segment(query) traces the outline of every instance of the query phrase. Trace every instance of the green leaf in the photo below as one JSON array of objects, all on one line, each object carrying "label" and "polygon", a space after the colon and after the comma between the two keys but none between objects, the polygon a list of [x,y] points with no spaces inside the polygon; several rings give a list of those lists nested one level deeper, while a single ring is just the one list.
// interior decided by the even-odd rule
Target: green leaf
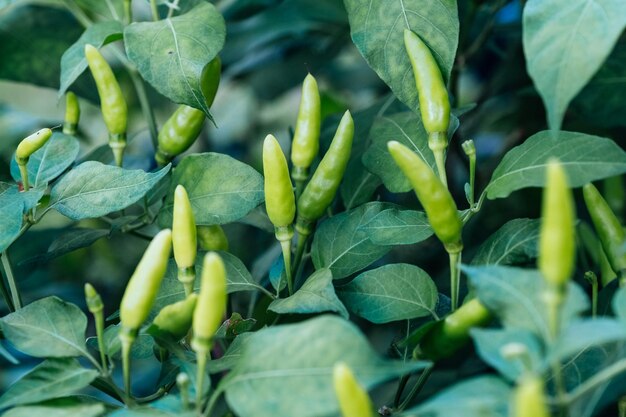
[{"label": "green leaf", "polygon": [[244,346],[247,341],[252,335],[252,333],[244,333],[235,338],[222,357],[207,362],[207,371],[212,374],[225,371],[233,368],[240,360]]},{"label": "green leaf", "polygon": [[104,165],[98,162],[88,161],[79,165],[63,177],[51,190],[51,203],[50,208],[54,208],[62,214],[74,220],[99,217],[127,207],[141,199],[170,169],[169,165],[154,173],[147,173],[141,170],[129,170],[112,166]]},{"label": "green leaf", "polygon": [[542,187],[545,182],[545,169],[547,161],[551,158],[558,158],[562,164],[567,173],[569,185],[574,188],[596,180],[626,173],[626,153],[610,139],[580,133],[543,131],[536,134],[527,139],[524,143],[510,150],[504,157],[494,172],[490,182],[486,189],[488,198],[493,199],[507,197],[511,192],[528,187]]},{"label": "green leaf", "polygon": [[620,0],[529,0],[526,4],[523,15],[523,41],[528,71],[544,101],[548,114],[549,127],[555,130],[560,129],[563,117],[570,102],[589,81],[609,55],[619,37],[626,26],[626,3]]},{"label": "green leaf", "polygon": [[84,53],[84,48],[86,44],[90,44],[98,48],[115,41],[122,39],[123,25],[118,21],[112,20],[95,23],[87,28],[76,42],[64,52],[61,58],[61,66],[60,85],[58,95],[60,97],[64,95],[67,89],[71,86],[87,67],[87,62]]},{"label": "green leaf", "polygon": [[611,301],[612,309],[615,314],[622,322],[626,324],[626,287],[620,287],[615,293]]},{"label": "green leaf", "polygon": [[368,389],[383,381],[424,368],[425,362],[400,363],[382,359],[370,346],[367,340],[353,324],[336,316],[322,316],[296,324],[276,326],[260,330],[247,339],[238,364],[219,388],[225,390],[227,403],[239,417],[294,417],[333,416],[340,413],[332,384],[332,373],[334,364],[340,361],[345,362],[355,373],[360,383]]},{"label": "green leaf", "polygon": [[360,230],[366,233],[367,237],[375,244],[380,245],[401,245],[418,243],[430,237],[433,233],[425,213],[419,211],[409,210],[402,210],[398,208],[391,208],[383,211],[376,215],[367,223],[360,227]]},{"label": "green leaf", "polygon": [[224,45],[226,29],[224,19],[211,3],[203,3],[183,15],[155,22],[147,22],[133,23],[124,29],[124,36],[126,51],[129,58],[136,66],[143,78],[162,94],[176,103],[184,104],[202,110],[212,120],[201,85],[201,76],[204,68],[218,53]]},{"label": "green leaf", "polygon": [[316,271],[308,278],[301,288],[296,291],[293,295],[283,299],[279,299],[275,300],[269,305],[268,309],[279,314],[306,314],[326,312],[328,311],[335,312],[348,319],[348,312],[345,307],[337,297],[333,284],[333,275],[329,269],[324,268]]},{"label": "green leaf", "polygon": [[174,395],[168,395],[156,401],[150,403],[150,405],[142,405],[131,408],[121,408],[107,415],[107,417],[194,417],[198,415],[197,413],[191,410],[183,410],[183,406],[178,395],[172,394]]},{"label": "green leaf", "polygon": [[100,239],[107,236],[111,233],[110,230],[100,229],[95,229],[77,228],[65,231],[52,241],[46,253],[31,258],[22,262],[22,264],[33,262],[45,262],[58,257],[82,248],[88,247]]},{"label": "green leaf", "polygon": [[396,96],[412,110],[417,113],[419,107],[418,96],[410,63],[404,45],[403,32],[406,27],[418,34],[431,49],[445,79],[447,80],[452,70],[458,44],[459,22],[456,0],[433,1],[429,0],[376,1],[362,0],[345,0],[344,4],[348,13],[352,40],[370,66],[391,89]]},{"label": "green leaf", "polygon": [[523,264],[537,258],[538,254],[538,244],[540,228],[540,220],[536,219],[515,219],[508,222],[499,229],[486,240],[478,249],[477,253],[472,260],[472,265],[510,265]]},{"label": "green leaf", "polygon": [[435,309],[438,299],[437,287],[427,273],[417,266],[406,264],[389,264],[379,268],[362,273],[347,285],[340,287],[338,291],[341,298],[349,309],[359,316],[364,318],[374,323],[384,323],[401,320],[410,319],[431,315],[436,318]]},{"label": "green leaf", "polygon": [[[531,331],[545,340],[550,340],[550,328],[548,320],[548,310],[542,297],[546,288],[546,283],[539,271],[526,269],[497,266],[472,267],[464,266],[463,271],[468,275],[473,288],[482,303],[500,319],[505,328],[524,329]],[[574,283],[569,283],[561,312],[561,328],[566,326],[588,308],[589,301],[582,289]]]},{"label": "green leaf", "polygon": [[[363,156],[363,162],[367,169],[382,179],[386,189],[396,193],[407,192],[412,190],[410,183],[392,158],[387,148],[387,143],[392,140],[398,141],[408,147],[422,158],[435,172],[436,164],[433,153],[428,146],[428,136],[422,124],[421,117],[412,112],[403,112],[377,118],[370,132],[370,136],[372,143]],[[459,125],[457,117],[451,117],[449,132],[450,138]]]},{"label": "green leaf", "polygon": [[[153,357],[155,343],[153,338],[142,330],[138,334],[136,339],[131,348],[131,357],[134,359],[145,359]],[[106,327],[103,338],[107,355],[118,360],[121,359],[121,342],[118,336],[121,328],[120,323]],[[97,336],[87,338],[87,346],[92,349],[99,351]]]},{"label": "green leaf", "polygon": [[0,345],[0,356],[10,363],[14,365],[20,364],[19,363],[19,362],[1,343]]},{"label": "green leaf", "polygon": [[85,344],[85,332],[87,324],[87,319],[80,309],[75,305],[65,302],[57,297],[51,296],[34,302],[19,310],[0,319],[0,326],[6,338],[20,351],[28,355],[38,357],[56,357],[89,356]]},{"label": "green leaf", "polygon": [[341,279],[368,266],[391,250],[390,246],[380,246],[371,242],[366,233],[359,228],[366,224],[388,206],[384,203],[372,202],[363,205],[348,212],[344,212],[327,219],[320,224],[315,233],[312,248],[312,259],[316,269],[329,268],[332,272],[334,279]]},{"label": "green leaf", "polygon": [[83,10],[87,10],[97,16],[98,16],[99,20],[115,20],[122,21],[124,18],[123,0],[74,0]]},{"label": "green leaf", "polygon": [[403,413],[402,417],[415,417],[419,416],[440,417],[458,416],[469,417],[508,417],[509,401],[511,394],[511,387],[502,380],[493,376],[480,376],[462,382],[442,391],[431,399],[422,404]]},{"label": "green leaf", "polygon": [[90,384],[98,375],[97,371],[83,368],[76,359],[68,358],[58,358],[47,360],[40,364],[10,387],[0,398],[0,409],[17,405],[30,404],[50,399],[61,397],[72,394]]},{"label": "green leaf", "polygon": [[95,403],[97,404],[82,404],[62,406],[42,405],[38,405],[18,407],[12,409],[3,414],[3,417],[97,417],[102,415],[106,410],[104,404]]},{"label": "green leaf", "polygon": [[22,226],[24,201],[19,192],[17,186],[8,183],[0,182],[0,253],[7,249],[18,235]]},{"label": "green leaf", "polygon": [[563,330],[550,353],[552,358],[564,361],[578,355],[583,351],[606,344],[626,341],[626,327],[620,322],[614,319],[601,317],[599,318],[582,320],[571,323],[568,327]]},{"label": "green leaf", "polygon": [[257,206],[262,203],[264,198],[263,183],[263,177],[251,167],[227,155],[216,153],[193,154],[184,158],[177,167],[173,174],[170,189],[159,215],[158,222],[163,227],[169,227],[172,223],[172,218],[174,191],[177,185],[181,184],[186,188],[193,210],[196,224],[203,225],[223,224],[239,220]]},{"label": "green leaf", "polygon": [[[470,332],[478,354],[484,361],[496,369],[499,373],[510,381],[515,382],[524,373],[526,366],[531,365],[529,370],[540,373],[542,372],[543,360],[545,354],[542,344],[532,332],[521,329],[484,329],[474,328]],[[501,348],[510,344],[518,344],[524,346],[526,350],[529,362],[523,362],[518,358],[511,359],[504,356]]]},{"label": "green leaf", "polygon": [[[44,187],[70,167],[77,157],[79,150],[79,141],[74,137],[58,132],[54,132],[46,144],[40,149],[31,155],[27,164],[29,182],[35,187]],[[21,175],[17,164],[14,158],[11,159],[11,175],[16,181],[21,182]]]}]

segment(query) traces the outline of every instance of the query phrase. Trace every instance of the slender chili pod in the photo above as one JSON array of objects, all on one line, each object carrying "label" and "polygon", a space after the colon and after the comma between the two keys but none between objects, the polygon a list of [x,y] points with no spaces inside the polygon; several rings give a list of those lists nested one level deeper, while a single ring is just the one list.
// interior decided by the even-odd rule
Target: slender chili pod
[{"label": "slender chili pod", "polygon": [[100,296],[92,285],[87,282],[84,287],[85,298],[88,309],[94,317],[96,326],[96,333],[98,345],[98,349],[100,353],[101,364],[105,372],[107,372],[107,363],[106,356],[107,354],[106,345],[104,341],[104,306]]},{"label": "slender chili pod", "polygon": [[117,165],[121,167],[123,154],[126,144],[127,118],[127,105],[121,89],[110,66],[101,54],[97,48],[92,45],[88,44],[85,47],[85,56],[93,77],[95,81],[101,102],[101,109],[105,124],[109,132],[109,144],[114,154]]},{"label": "slender chili pod", "polygon": [[626,235],[622,226],[607,202],[594,185],[590,183],[583,186],[583,194],[586,205],[605,254],[613,271],[619,274],[626,269],[626,255],[623,246],[626,241]]},{"label": "slender chili pod", "polygon": [[52,135],[52,130],[48,128],[44,128],[28,136],[19,143],[16,150],[15,157],[20,173],[22,180],[23,190],[28,191],[30,187],[28,173],[27,164],[30,157],[33,153],[42,148]]},{"label": "slender chili pod", "polygon": [[428,46],[421,40],[419,36],[408,29],[404,29],[404,43],[412,67],[418,93],[422,122],[429,136],[429,147],[434,153],[440,178],[443,183],[447,184],[445,169],[445,150],[448,144],[447,133],[450,117],[450,106],[448,94],[440,69]]},{"label": "slender chili pod", "polygon": [[541,377],[533,373],[527,373],[522,376],[518,382],[513,395],[512,413],[513,417],[550,417],[550,413],[546,403],[544,382]]},{"label": "slender chili pod", "polygon": [[200,225],[196,227],[198,244],[201,249],[205,251],[227,251],[229,248],[229,241],[223,229],[220,225]]},{"label": "slender chili pod", "polygon": [[193,292],[193,288],[195,277],[195,263],[197,252],[197,245],[196,226],[193,212],[189,198],[186,190],[183,185],[178,185],[175,190],[174,197],[173,213],[172,236],[173,249],[174,255],[178,269],[178,280],[184,285],[185,291],[187,296]]},{"label": "slender chili pod", "polygon": [[66,103],[65,116],[63,126],[63,133],[69,135],[75,135],[77,128],[80,116],[80,108],[78,100],[76,96],[73,92],[68,92],[66,95]]},{"label": "slender chili pod", "polygon": [[343,417],[374,417],[372,402],[366,390],[359,384],[351,370],[346,364],[341,362],[334,365],[333,372],[333,385],[340,409]]},{"label": "slender chili pod", "polygon": [[169,336],[175,339],[182,339],[188,332],[192,324],[193,313],[197,302],[197,294],[192,293],[182,300],[164,307],[160,311],[155,318],[149,331],[152,335],[158,335]]},{"label": "slender chili pod", "polygon": [[305,78],[302,85],[302,93],[291,152],[291,159],[293,166],[292,175],[296,183],[302,183],[308,179],[309,174],[308,170],[319,151],[319,141],[321,121],[321,108],[319,91],[315,78],[309,73]]}]

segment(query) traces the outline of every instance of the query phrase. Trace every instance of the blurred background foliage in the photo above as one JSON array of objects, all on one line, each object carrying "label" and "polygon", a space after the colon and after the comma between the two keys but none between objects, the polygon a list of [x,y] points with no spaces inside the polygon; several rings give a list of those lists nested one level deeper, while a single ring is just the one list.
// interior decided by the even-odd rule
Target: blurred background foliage
[{"label": "blurred background foliage", "polygon": [[[227,41],[221,56],[223,63],[222,81],[212,110],[216,125],[207,122],[201,136],[190,152],[210,151],[228,153],[260,170],[262,140],[268,132],[276,135],[287,150],[300,99],[300,84],[308,71],[315,75],[320,86],[326,130],[339,119],[335,116],[348,108],[357,115],[357,140],[366,143],[369,129],[367,115],[386,102],[402,110],[403,105],[390,97],[390,91],[367,64],[351,41],[347,16],[341,0],[218,0],[216,4],[227,23]],[[547,128],[544,107],[527,73],[521,39],[521,12],[524,0],[458,0],[461,29],[459,48],[449,88],[462,123],[451,142],[448,164],[450,186],[457,201],[463,202],[468,164],[459,144],[470,137],[475,141],[478,154],[477,184],[480,191],[504,153],[536,132]],[[82,34],[83,28],[66,6],[71,4],[83,6],[94,20],[122,13],[116,0],[36,1],[0,0],[0,180],[10,180],[9,163],[17,141],[39,127],[60,125],[65,107],[57,97],[61,55]],[[26,303],[53,294],[83,306],[83,283],[90,281],[101,290],[108,315],[116,310],[123,288],[147,243],[145,238],[108,231],[108,226],[96,219],[76,223],[52,213],[13,245],[10,252]],[[626,39],[624,35],[606,63],[576,99],[566,115],[563,129],[610,137],[624,146],[626,119],[622,113],[626,87]],[[510,198],[487,202],[465,231],[468,261],[472,256],[472,249],[508,220],[517,217],[539,217],[539,189],[516,191]],[[232,253],[240,257],[259,281],[266,273],[278,251],[272,235],[242,222],[225,226]],[[79,135],[82,142],[81,156],[96,151],[106,142],[106,131],[99,112],[96,90],[90,78],[83,74],[72,88],[80,97],[82,112]],[[151,144],[131,81],[118,65],[118,75],[131,109],[128,167],[154,169]],[[419,264],[439,282],[446,282],[447,259],[439,243],[432,239],[417,245],[397,247],[384,260]],[[50,260],[45,254],[85,228],[103,228],[93,245]],[[150,99],[160,127],[176,106],[149,88]],[[379,185],[375,195],[386,201],[414,201],[414,195],[392,195]],[[135,18],[149,20],[149,1],[134,0]],[[246,317],[249,293],[237,297],[231,307]],[[10,366],[10,373],[0,372],[0,390],[24,369]],[[102,49],[112,64],[116,63],[112,48],[120,48],[119,41]],[[363,323],[376,345],[381,328]],[[181,1],[181,8],[189,8],[203,0]],[[471,374],[477,363],[463,364]],[[399,336],[406,324],[399,323],[396,330]],[[0,316],[9,312],[0,304]],[[388,349],[387,343],[380,343],[379,349]]]}]

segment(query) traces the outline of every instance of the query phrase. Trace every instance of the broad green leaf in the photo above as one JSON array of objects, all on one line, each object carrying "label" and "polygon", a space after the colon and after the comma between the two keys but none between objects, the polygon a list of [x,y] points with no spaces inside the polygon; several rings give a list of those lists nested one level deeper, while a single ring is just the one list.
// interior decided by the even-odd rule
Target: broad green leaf
[{"label": "broad green leaf", "polygon": [[376,215],[372,220],[360,227],[360,230],[365,232],[367,236],[374,244],[381,245],[401,245],[418,243],[430,237],[433,233],[425,213],[419,211],[409,210],[403,210],[396,208],[389,208]]},{"label": "broad green leaf", "polygon": [[[28,176],[30,184],[34,187],[44,187],[67,169],[75,160],[79,151],[79,141],[74,137],[58,132],[54,132],[46,144],[40,149],[31,155],[27,164]],[[19,168],[14,158],[11,159],[11,175],[16,181],[21,182],[21,177]]]},{"label": "broad green leaf", "polygon": [[545,169],[547,161],[551,158],[558,158],[566,171],[569,185],[574,188],[596,180],[626,173],[626,153],[610,139],[580,133],[568,132],[559,132],[555,134],[547,130],[536,134],[527,139],[524,143],[510,150],[504,157],[494,172],[490,182],[486,189],[488,198],[493,199],[507,197],[511,192],[528,187],[542,187],[545,182]]},{"label": "broad green leaf", "polygon": [[240,417],[306,417],[337,416],[338,406],[332,383],[332,373],[334,364],[340,361],[345,362],[354,372],[360,383],[368,389],[383,381],[421,369],[426,365],[422,362],[400,363],[382,359],[370,346],[368,341],[352,323],[338,317],[326,315],[295,324],[281,325],[263,329],[251,335],[245,342],[239,362],[219,388],[225,391],[227,401],[233,411]]},{"label": "broad green leaf", "polygon": [[224,45],[226,31],[224,19],[211,3],[203,3],[183,15],[155,22],[147,22],[133,23],[124,29],[124,38],[126,51],[129,58],[137,67],[143,78],[162,94],[176,103],[184,104],[202,110],[212,119],[202,88],[201,79],[203,69],[218,53]]},{"label": "broad green leaf", "polygon": [[18,350],[28,355],[38,357],[58,357],[89,356],[85,343],[85,332],[87,324],[87,318],[77,306],[63,301],[57,297],[51,296],[34,302],[15,312],[0,319],[0,326],[7,340],[11,342]]},{"label": "broad green leaf", "polygon": [[98,162],[88,161],[79,165],[63,177],[51,190],[51,203],[50,208],[54,208],[62,214],[74,220],[99,217],[127,207],[141,199],[170,169],[169,165],[154,173],[148,173],[141,170],[129,170],[112,166],[104,165]]},{"label": "broad green leaf", "polygon": [[95,404],[60,405],[58,406],[50,405],[38,405],[17,407],[10,410],[3,414],[3,417],[97,417],[103,415],[106,410],[104,404]]},{"label": "broad green leaf", "polygon": [[47,189],[47,185],[42,185],[37,188],[32,188],[29,190],[24,192],[20,192],[20,196],[21,196],[24,202],[24,213],[28,212],[31,209],[37,206],[37,205],[45,193]]},{"label": "broad green leaf", "polygon": [[330,311],[335,312],[348,319],[348,312],[343,304],[337,297],[333,284],[333,275],[329,269],[324,268],[316,271],[306,281],[293,295],[283,299],[279,299],[275,300],[269,305],[268,309],[279,314],[306,314],[326,312]]},{"label": "broad green leaf", "polygon": [[12,406],[36,403],[42,401],[72,394],[90,384],[98,375],[97,371],[83,368],[75,358],[55,358],[46,360],[11,386],[0,398],[0,409]]},{"label": "broad green leaf", "polygon": [[6,250],[18,235],[22,226],[24,201],[19,192],[17,186],[8,183],[0,182],[0,252]]},{"label": "broad green leaf", "polygon": [[20,364],[19,363],[19,362],[1,343],[0,345],[0,356],[10,363],[14,365]]},{"label": "broad green leaf", "polygon": [[170,227],[172,221],[173,201],[174,191],[177,185],[182,184],[187,190],[194,214],[196,224],[203,225],[223,224],[235,221],[242,218],[258,205],[262,203],[264,198],[263,183],[263,177],[251,167],[227,155],[215,153],[193,154],[184,158],[177,167],[173,174],[169,192],[157,219],[162,227]]},{"label": "broad green leaf", "polygon": [[[131,348],[131,357],[135,359],[146,359],[154,356],[154,349],[155,343],[153,338],[148,334],[140,331],[136,339]],[[103,338],[107,355],[116,359],[121,359],[121,342],[118,336],[121,326],[120,324],[115,324],[107,327],[104,332],[104,336]],[[89,337],[86,342],[89,348],[99,351],[99,347],[97,337]]]},{"label": "broad green leaf", "polygon": [[60,97],[64,95],[69,86],[71,86],[87,67],[87,62],[84,53],[84,48],[87,43],[99,48],[109,43],[122,39],[123,26],[119,21],[113,20],[107,21],[97,22],[87,28],[76,42],[64,52],[61,58],[61,66],[60,85],[58,95]]},{"label": "broad green leaf", "polygon": [[442,391],[422,404],[401,414],[404,417],[415,417],[419,416],[440,417],[460,416],[467,417],[504,417],[508,416],[510,397],[512,393],[509,385],[499,378],[492,376],[479,376],[459,383]]},{"label": "broad green leaf", "polygon": [[107,417],[195,417],[199,414],[191,410],[184,410],[181,400],[177,394],[171,394],[164,397],[147,405],[142,405],[131,408],[121,408],[107,415]]},{"label": "broad green leaf", "polygon": [[100,229],[92,229],[78,228],[68,230],[60,234],[49,246],[47,252],[22,262],[22,263],[37,262],[44,262],[58,257],[82,248],[88,247],[100,239],[107,236],[111,233],[110,230]]},{"label": "broad green leaf", "polygon": [[[412,112],[403,112],[377,118],[370,132],[370,136],[372,143],[363,156],[363,163],[369,171],[381,178],[386,188],[391,191],[397,193],[410,191],[412,188],[409,182],[393,159],[387,148],[387,143],[392,140],[400,142],[417,154],[436,172],[436,165],[433,153],[428,146],[428,135],[425,130],[419,116]],[[449,136],[454,133],[458,125],[458,119],[452,116],[451,120]]]},{"label": "broad green leaf", "polygon": [[456,0],[442,0],[438,1],[424,0],[374,1],[362,0],[345,0],[344,4],[348,13],[352,40],[370,66],[391,89],[396,96],[412,110],[417,113],[419,106],[413,73],[405,48],[403,34],[406,27],[419,35],[430,48],[442,72],[444,79],[448,79],[452,69],[458,45],[459,23]]},{"label": "broad green leaf", "polygon": [[[543,360],[545,353],[542,344],[532,332],[521,329],[483,329],[475,328],[471,330],[471,335],[478,354],[484,361],[496,369],[499,373],[510,381],[515,382],[524,372],[527,366],[531,366],[529,370],[540,373],[543,372]],[[526,350],[527,354],[523,361],[519,358],[510,359],[503,355],[503,348],[511,344],[522,345]]]},{"label": "broad green leaf", "polygon": [[245,333],[236,337],[226,351],[222,357],[208,361],[207,366],[208,373],[216,373],[231,369],[238,363],[242,355],[243,347],[248,339],[252,336],[252,333]]},{"label": "broad green leaf", "polygon": [[312,259],[316,269],[329,268],[332,272],[334,279],[341,279],[368,266],[391,250],[390,246],[380,246],[373,243],[368,237],[366,232],[361,230],[361,226],[367,223],[388,206],[384,203],[372,202],[363,205],[348,212],[344,212],[327,219],[320,224],[315,233],[312,248]]},{"label": "broad green leaf", "polygon": [[430,315],[436,318],[435,309],[438,299],[437,287],[427,273],[417,266],[406,264],[389,264],[379,268],[364,272],[348,284],[339,288],[338,293],[350,311],[374,323],[384,323],[401,320],[418,318]]},{"label": "broad green leaf", "polygon": [[89,12],[99,17],[99,20],[115,20],[122,21],[124,18],[124,9],[123,0],[73,0],[84,10],[89,10]]},{"label": "broad green leaf", "polygon": [[626,2],[619,0],[529,0],[525,6],[523,16],[523,41],[528,71],[544,101],[548,114],[549,127],[555,130],[560,129],[563,117],[570,102],[588,82],[606,59],[626,26]]},{"label": "broad green leaf", "polygon": [[536,219],[515,219],[508,222],[499,229],[486,240],[479,248],[476,254],[472,260],[472,265],[510,265],[523,264],[537,258],[538,254],[538,244],[540,228],[540,220]]},{"label": "broad green leaf", "polygon": [[613,297],[611,305],[612,305],[612,309],[614,313],[622,322],[626,324],[626,287],[620,287],[615,293]]},{"label": "broad green leaf", "polygon": [[563,330],[550,353],[553,359],[558,359],[563,361],[579,354],[584,351],[594,347],[603,347],[601,345],[618,342],[626,342],[626,327],[620,322],[614,319],[601,317],[600,318],[581,320],[573,323]]},{"label": "broad green leaf", "polygon": [[[543,295],[546,289],[546,283],[539,271],[535,270],[498,266],[469,267],[464,265],[463,270],[469,277],[471,285],[481,302],[499,318],[505,328],[524,329],[531,331],[545,340],[550,340],[550,328],[548,318],[548,310],[544,301]],[[566,326],[588,308],[589,301],[586,295],[577,284],[569,283],[561,311],[560,324],[562,328]]]}]

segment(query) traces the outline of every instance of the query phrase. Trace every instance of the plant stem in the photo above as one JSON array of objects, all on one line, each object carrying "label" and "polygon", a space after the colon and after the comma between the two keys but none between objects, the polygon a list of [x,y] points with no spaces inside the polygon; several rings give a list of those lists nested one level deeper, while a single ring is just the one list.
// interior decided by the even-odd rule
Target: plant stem
[{"label": "plant stem", "polygon": [[199,349],[197,351],[196,349],[197,361],[196,392],[196,406],[197,414],[201,416],[202,410],[202,401],[203,389],[205,374],[205,370],[209,353],[208,349],[205,350]]},{"label": "plant stem", "polygon": [[593,271],[589,271],[584,274],[586,280],[591,284],[592,288],[592,318],[596,318],[597,314],[598,298],[598,279],[596,275]]},{"label": "plant stem", "polygon": [[435,158],[438,174],[440,179],[443,184],[447,187],[447,179],[445,167],[446,150],[448,143],[447,138],[447,134],[444,132],[435,132],[429,134],[428,141],[428,145],[432,152]]},{"label": "plant stem", "polygon": [[462,252],[458,251],[459,252],[449,252],[450,270],[450,276],[451,298],[451,311],[453,312],[457,309],[458,305],[459,298],[460,280],[460,273],[461,271],[459,266],[461,262]]},{"label": "plant stem", "polygon": [[151,140],[155,150],[157,149],[158,143],[158,133],[154,114],[150,105],[144,83],[136,68],[128,66],[128,71],[134,86],[141,105],[143,115],[147,122],[150,133]]},{"label": "plant stem", "polygon": [[104,316],[102,310],[94,314],[96,327],[96,335],[98,343],[98,347],[100,352],[100,357],[102,365],[103,373],[108,374],[107,356],[106,347],[104,340]]},{"label": "plant stem", "polygon": [[169,19],[173,16],[174,10],[177,10],[178,8],[179,0],[174,0],[173,5],[172,3],[168,12],[167,17]]},{"label": "plant stem", "polygon": [[9,290],[5,281],[4,278],[0,277],[0,291],[1,291],[6,304],[9,309],[10,313],[15,311],[15,307],[13,304],[10,294]]},{"label": "plant stem", "polygon": [[299,233],[297,239],[296,254],[294,264],[294,270],[297,271],[300,267],[303,257],[304,252],[306,247],[307,240],[309,235],[307,234]]},{"label": "plant stem", "polygon": [[151,11],[152,15],[154,21],[159,21],[160,18],[159,17],[158,8],[156,2],[156,0],[150,0]]},{"label": "plant stem", "polygon": [[291,267],[291,239],[287,240],[281,240],[280,242],[282,250],[284,262],[284,266],[286,274],[288,291],[289,295],[293,295],[293,279]]},{"label": "plant stem", "polygon": [[195,267],[191,267],[187,268],[178,268],[178,279],[183,285],[186,298],[193,292],[195,279],[196,278]]},{"label": "plant stem", "polygon": [[126,24],[130,24],[132,20],[132,0],[124,0],[124,6],[125,22]]},{"label": "plant stem", "polygon": [[403,411],[419,393],[421,391],[434,369],[434,363],[425,368],[415,385],[404,400],[397,409],[397,411]]},{"label": "plant stem", "polygon": [[30,187],[29,181],[28,170],[26,164],[18,164],[18,166],[22,180],[22,182],[23,192],[28,191]]},{"label": "plant stem", "polygon": [[124,386],[125,391],[126,401],[130,401],[132,397],[131,396],[131,379],[130,366],[131,358],[130,354],[131,348],[136,338],[136,332],[131,329],[122,328],[120,331],[119,336],[121,342]]},{"label": "plant stem", "polygon": [[2,263],[7,279],[12,299],[13,305],[16,311],[22,308],[22,303],[20,295],[13,272],[11,264],[8,256],[8,252],[5,250],[1,255]]}]

